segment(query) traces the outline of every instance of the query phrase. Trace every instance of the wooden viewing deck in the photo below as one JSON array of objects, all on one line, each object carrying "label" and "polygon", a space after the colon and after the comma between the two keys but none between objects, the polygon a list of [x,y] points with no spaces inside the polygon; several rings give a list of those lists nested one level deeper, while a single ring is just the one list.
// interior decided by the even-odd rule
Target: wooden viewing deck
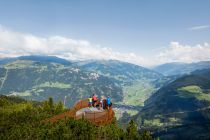
[{"label": "wooden viewing deck", "polygon": [[88,99],[84,99],[79,101],[71,108],[67,111],[61,114],[56,115],[51,118],[47,119],[46,122],[56,123],[57,121],[68,118],[73,118],[77,120],[82,118],[87,120],[91,122],[96,125],[105,125],[111,123],[115,115],[114,111],[113,111],[111,106],[108,111],[108,109],[107,109],[101,112],[94,112],[96,111],[88,112],[83,113],[85,114],[80,115],[76,115],[76,112],[81,109],[88,107]]}]

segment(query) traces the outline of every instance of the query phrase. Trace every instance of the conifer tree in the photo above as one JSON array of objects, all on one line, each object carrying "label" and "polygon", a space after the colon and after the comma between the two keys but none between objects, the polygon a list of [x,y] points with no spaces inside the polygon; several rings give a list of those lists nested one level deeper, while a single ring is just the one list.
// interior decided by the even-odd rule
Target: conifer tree
[{"label": "conifer tree", "polygon": [[64,110],[64,106],[62,102],[60,100],[56,106],[55,111],[56,113],[60,113]]},{"label": "conifer tree", "polygon": [[51,109],[54,109],[54,102],[52,97],[49,97],[48,103]]},{"label": "conifer tree", "polygon": [[131,120],[128,125],[127,130],[127,138],[130,139],[134,140],[138,139],[139,135],[138,133],[137,124],[132,120]]},{"label": "conifer tree", "polygon": [[50,112],[50,107],[48,101],[44,101],[43,104],[43,110],[49,112]]}]

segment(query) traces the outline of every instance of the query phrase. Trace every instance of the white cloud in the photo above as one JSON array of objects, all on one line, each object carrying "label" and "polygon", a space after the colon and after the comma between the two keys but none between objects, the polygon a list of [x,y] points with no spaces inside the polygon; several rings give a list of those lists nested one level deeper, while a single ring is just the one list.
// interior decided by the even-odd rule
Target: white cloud
[{"label": "white cloud", "polygon": [[99,46],[101,45],[93,44],[86,40],[78,40],[70,38],[60,36],[40,37],[31,34],[16,32],[8,29],[4,27],[0,26],[0,58],[7,57],[15,57],[25,55],[52,55],[67,59],[68,60],[77,60],[100,59],[106,59],[104,60],[112,59],[119,60],[132,63],[139,65],[148,66],[172,62],[183,62],[188,63],[202,61],[210,61],[210,45],[207,43],[200,44],[193,46],[187,45],[183,45],[178,42],[171,42],[169,47],[165,47],[157,50],[157,54],[151,58],[144,58],[134,53],[123,53],[115,51],[110,48],[104,47]]},{"label": "white cloud", "polygon": [[178,42],[171,42],[169,48],[166,49],[161,52],[160,51],[156,57],[157,63],[161,63],[178,62],[182,62],[189,63],[201,61],[210,61],[210,44],[206,43],[200,44],[193,46],[187,45],[183,45]]},{"label": "white cloud", "polygon": [[140,56],[135,55],[137,54],[131,53],[122,53],[115,51],[114,51],[110,48],[102,47],[98,45],[93,44],[88,41],[84,40],[78,40],[64,37],[60,36],[52,36],[44,38],[45,37],[39,37],[31,34],[16,32],[8,29],[4,27],[0,26],[0,58],[7,57],[13,57],[25,55],[52,55],[64,58],[70,60],[76,60],[99,59],[114,59],[142,65],[146,64],[144,59]]},{"label": "white cloud", "polygon": [[188,30],[200,30],[210,28],[210,25],[202,25],[200,26],[196,26],[188,28]]}]

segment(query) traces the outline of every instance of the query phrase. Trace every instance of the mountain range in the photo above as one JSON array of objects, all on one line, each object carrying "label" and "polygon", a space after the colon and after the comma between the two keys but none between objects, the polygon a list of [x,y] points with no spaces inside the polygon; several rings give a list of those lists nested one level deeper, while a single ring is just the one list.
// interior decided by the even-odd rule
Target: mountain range
[{"label": "mountain range", "polygon": [[90,96],[95,93],[99,96],[110,96],[115,106],[115,113],[120,123],[123,123],[132,118],[138,123],[142,130],[146,129],[151,131],[154,137],[159,137],[162,139],[174,138],[172,139],[186,139],[192,137],[196,139],[203,138],[210,138],[210,78],[210,61],[200,62],[188,64],[182,63],[174,63],[164,64],[151,69],[132,64],[125,62],[114,60],[99,60],[77,61],[68,61],[64,59],[52,56],[20,56],[22,57],[0,59],[0,93],[9,96],[18,96],[30,100],[43,101],[53,96],[56,102],[66,100],[66,106],[69,107],[79,100]]},{"label": "mountain range", "polygon": [[[73,105],[77,100],[88,97],[95,93],[100,97],[102,95],[111,96],[114,102],[119,104],[134,105],[143,105],[143,102],[167,80],[163,75],[143,67],[128,63],[114,60],[105,60],[101,61],[99,60],[71,62],[67,61],[67,60],[52,56],[24,56],[20,57],[0,60],[0,94],[21,96],[26,99],[39,100],[45,100],[51,95],[56,101],[63,100],[66,95],[67,106]],[[133,96],[132,98],[128,98],[128,96]]]}]

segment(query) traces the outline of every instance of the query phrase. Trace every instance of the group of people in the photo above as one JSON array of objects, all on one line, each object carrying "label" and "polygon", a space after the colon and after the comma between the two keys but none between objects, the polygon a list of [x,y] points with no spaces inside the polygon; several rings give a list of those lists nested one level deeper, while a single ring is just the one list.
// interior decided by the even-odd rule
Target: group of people
[{"label": "group of people", "polygon": [[112,105],[110,97],[108,95],[108,98],[106,98],[103,96],[102,95],[100,99],[98,98],[97,97],[94,93],[91,98],[91,95],[88,99],[89,103],[88,102],[89,107],[95,107],[101,109],[109,109],[111,106]]}]

